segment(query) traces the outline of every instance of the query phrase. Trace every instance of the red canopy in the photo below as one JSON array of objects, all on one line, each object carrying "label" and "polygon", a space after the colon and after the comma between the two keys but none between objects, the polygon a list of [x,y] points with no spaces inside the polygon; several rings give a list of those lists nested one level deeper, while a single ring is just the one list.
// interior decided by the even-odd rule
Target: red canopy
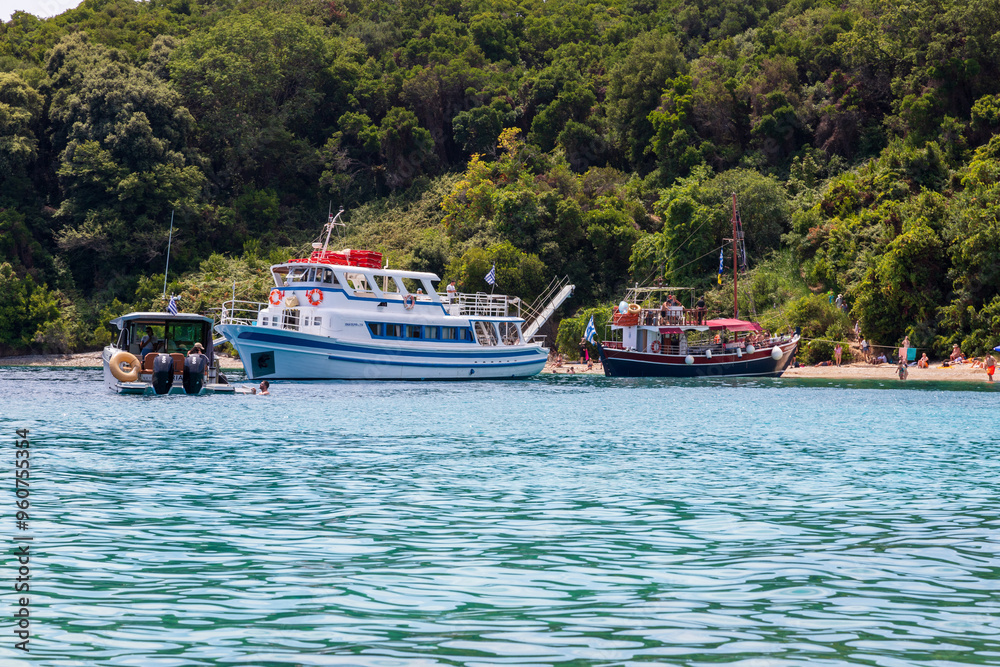
[{"label": "red canopy", "polygon": [[746,331],[762,331],[762,327],[756,323],[736,319],[724,318],[722,319],[708,320],[704,323],[712,330],[720,330],[720,329],[737,332]]}]

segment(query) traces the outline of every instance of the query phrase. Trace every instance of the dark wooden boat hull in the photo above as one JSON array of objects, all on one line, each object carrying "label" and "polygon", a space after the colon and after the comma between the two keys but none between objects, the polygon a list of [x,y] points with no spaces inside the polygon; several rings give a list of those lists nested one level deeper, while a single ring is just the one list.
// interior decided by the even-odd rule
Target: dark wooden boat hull
[{"label": "dark wooden boat hull", "polygon": [[598,346],[606,377],[660,377],[683,378],[714,377],[779,377],[790,364],[798,343],[797,339],[777,345],[782,351],[781,357],[775,360],[771,355],[771,347],[748,354],[744,353],[742,358],[735,354],[715,355],[709,360],[704,354],[693,354],[694,363],[686,364],[685,356],[657,354],[609,348]]}]

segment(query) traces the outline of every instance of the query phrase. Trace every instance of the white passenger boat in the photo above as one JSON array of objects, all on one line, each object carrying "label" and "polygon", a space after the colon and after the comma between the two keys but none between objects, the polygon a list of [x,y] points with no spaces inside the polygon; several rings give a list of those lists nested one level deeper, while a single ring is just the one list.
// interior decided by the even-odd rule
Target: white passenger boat
[{"label": "white passenger boat", "polygon": [[[167,394],[192,394],[233,393],[237,391],[233,385],[228,384],[214,355],[212,336],[213,318],[191,313],[134,312],[110,321],[120,330],[115,342],[105,347],[102,354],[104,382],[108,389],[117,393],[150,395]],[[198,343],[205,354],[192,357],[187,355]]]},{"label": "white passenger boat", "polygon": [[541,372],[549,350],[533,338],[538,328],[574,290],[565,280],[553,282],[541,298],[542,308],[525,307],[519,298],[496,294],[442,294],[437,291],[437,274],[381,268],[381,254],[365,251],[328,252],[329,234],[336,217],[327,224],[327,240],[321,250],[318,243],[309,258],[293,260],[270,267],[274,282],[267,303],[226,301],[216,330],[237,349],[249,379],[476,379],[521,378]]}]

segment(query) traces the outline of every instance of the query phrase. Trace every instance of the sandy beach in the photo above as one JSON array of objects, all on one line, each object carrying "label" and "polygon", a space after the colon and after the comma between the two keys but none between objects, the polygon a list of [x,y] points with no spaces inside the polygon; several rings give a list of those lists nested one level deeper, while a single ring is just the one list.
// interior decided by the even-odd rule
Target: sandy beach
[{"label": "sandy beach", "polygon": [[[839,366],[807,366],[787,369],[781,377],[786,378],[800,378],[842,380],[882,380],[899,382],[896,366],[891,364],[874,365],[863,363],[856,363]],[[981,368],[972,368],[971,363],[942,368],[938,362],[925,369],[910,366],[907,381],[946,381],[987,382],[986,371]],[[569,374],[569,368],[573,369],[575,375],[604,375],[602,364],[595,364],[593,370],[587,371],[586,366],[573,363],[566,363],[557,368],[550,361],[541,372],[545,374]]]}]

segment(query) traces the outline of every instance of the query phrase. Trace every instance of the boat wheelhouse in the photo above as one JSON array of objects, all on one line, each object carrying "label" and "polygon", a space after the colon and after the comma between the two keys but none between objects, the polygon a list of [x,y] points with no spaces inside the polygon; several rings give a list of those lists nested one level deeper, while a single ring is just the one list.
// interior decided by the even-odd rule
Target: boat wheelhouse
[{"label": "boat wheelhouse", "polygon": [[[232,301],[224,303],[217,331],[236,348],[250,379],[483,379],[528,377],[542,371],[549,350],[533,338],[539,326],[574,290],[563,281],[554,281],[542,298],[543,308],[526,307],[519,298],[498,294],[438,293],[439,277],[432,273],[382,268],[380,253],[352,250],[328,252],[325,245],[306,257],[271,266],[274,283],[266,303]],[[328,223],[327,242],[335,218]],[[532,319],[526,326],[525,315]]]},{"label": "boat wheelhouse", "polygon": [[[133,312],[110,321],[120,330],[117,339],[102,352],[104,382],[108,389],[117,393],[150,395],[163,394],[188,394],[235,393],[235,388],[227,382],[214,355],[212,335],[213,318],[191,313]],[[198,343],[203,351],[200,359],[192,359],[187,356]]]}]

